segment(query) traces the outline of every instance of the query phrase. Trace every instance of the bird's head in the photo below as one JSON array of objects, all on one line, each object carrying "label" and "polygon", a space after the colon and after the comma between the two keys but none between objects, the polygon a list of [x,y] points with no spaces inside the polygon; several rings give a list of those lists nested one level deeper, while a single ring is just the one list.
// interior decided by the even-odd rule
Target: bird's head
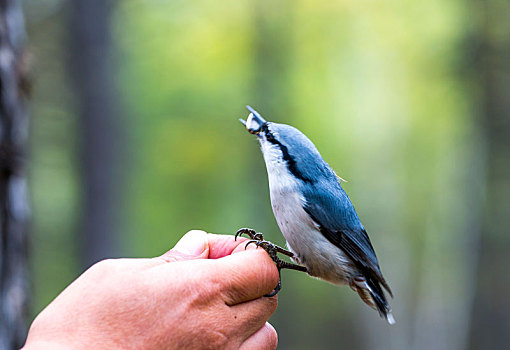
[{"label": "bird's head", "polygon": [[240,119],[250,133],[256,135],[261,145],[262,152],[264,156],[269,177],[273,176],[276,171],[280,177],[285,175],[281,173],[286,171],[291,176],[302,181],[309,182],[314,182],[322,177],[335,176],[333,171],[323,159],[314,144],[300,131],[292,126],[270,122],[266,121],[259,113],[249,106],[247,106],[250,113],[246,121]]}]

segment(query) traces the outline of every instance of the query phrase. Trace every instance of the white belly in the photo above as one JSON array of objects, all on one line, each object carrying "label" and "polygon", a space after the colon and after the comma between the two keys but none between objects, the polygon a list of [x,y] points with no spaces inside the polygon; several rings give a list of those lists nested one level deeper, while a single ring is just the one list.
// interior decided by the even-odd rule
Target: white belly
[{"label": "white belly", "polygon": [[295,255],[294,260],[299,264],[307,267],[308,273],[312,276],[320,278],[336,284],[349,283],[353,277],[348,271],[353,271],[353,267],[350,261],[340,249],[331,243],[322,235],[313,221],[305,211],[302,205],[302,200],[297,193],[283,190],[271,189],[271,201],[274,214],[281,231],[287,242],[288,247]]}]

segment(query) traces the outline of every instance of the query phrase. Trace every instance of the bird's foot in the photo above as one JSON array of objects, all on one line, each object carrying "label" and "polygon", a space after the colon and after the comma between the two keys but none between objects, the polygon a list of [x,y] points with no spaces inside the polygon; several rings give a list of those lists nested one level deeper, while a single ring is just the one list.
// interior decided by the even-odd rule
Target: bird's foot
[{"label": "bird's foot", "polygon": [[263,235],[262,233],[258,233],[254,230],[249,228],[242,228],[238,230],[235,235],[235,239],[236,241],[238,237],[243,235],[244,234],[248,235],[249,236],[251,240],[259,240],[259,241],[263,240]]},{"label": "bird's foot", "polygon": [[245,234],[249,236],[250,240],[247,242],[246,247],[250,244],[254,244],[258,247],[260,247],[264,249],[275,263],[279,273],[280,277],[277,285],[273,291],[265,296],[267,297],[271,297],[275,295],[280,291],[281,287],[281,269],[290,269],[304,272],[308,272],[306,267],[291,263],[280,259],[277,254],[280,253],[293,258],[294,254],[293,253],[270,242],[263,239],[263,233],[258,233],[254,230],[248,228],[244,228],[237,231],[235,235],[235,240],[239,236]]}]

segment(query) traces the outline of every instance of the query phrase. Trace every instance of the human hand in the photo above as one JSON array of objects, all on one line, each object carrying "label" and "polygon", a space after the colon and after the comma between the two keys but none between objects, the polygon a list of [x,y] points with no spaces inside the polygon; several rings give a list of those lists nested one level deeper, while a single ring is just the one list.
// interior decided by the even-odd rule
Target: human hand
[{"label": "human hand", "polygon": [[24,350],[46,349],[201,349],[276,349],[277,333],[267,321],[277,307],[277,296],[269,298],[262,296],[271,292],[278,282],[278,272],[272,260],[263,249],[245,249],[246,239],[234,240],[233,236],[208,234],[202,231],[190,231],[169,251],[160,257],[145,259],[108,259],[95,264],[70,285],[38,315],[31,326]]}]

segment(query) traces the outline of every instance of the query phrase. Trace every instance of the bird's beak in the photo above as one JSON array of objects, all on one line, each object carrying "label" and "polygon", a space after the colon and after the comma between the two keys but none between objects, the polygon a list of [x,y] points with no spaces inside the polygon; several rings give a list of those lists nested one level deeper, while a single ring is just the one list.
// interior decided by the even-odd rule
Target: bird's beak
[{"label": "bird's beak", "polygon": [[247,129],[251,134],[258,134],[261,130],[263,126],[267,123],[260,115],[260,114],[251,107],[250,106],[246,106],[249,111],[251,112],[248,117],[246,121],[240,119],[241,123],[243,123]]}]

